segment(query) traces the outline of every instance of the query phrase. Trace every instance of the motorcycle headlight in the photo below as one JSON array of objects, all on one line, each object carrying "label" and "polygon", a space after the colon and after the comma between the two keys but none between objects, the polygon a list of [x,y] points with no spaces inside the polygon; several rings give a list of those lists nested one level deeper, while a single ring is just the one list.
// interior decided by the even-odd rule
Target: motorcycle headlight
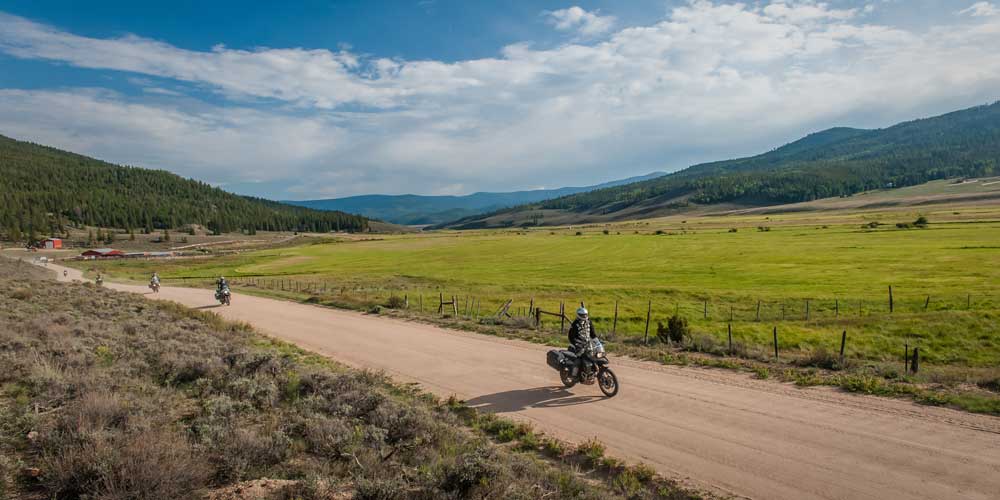
[{"label": "motorcycle headlight", "polygon": [[597,354],[598,359],[599,358],[603,358],[605,357],[605,353],[603,351],[599,351]]}]

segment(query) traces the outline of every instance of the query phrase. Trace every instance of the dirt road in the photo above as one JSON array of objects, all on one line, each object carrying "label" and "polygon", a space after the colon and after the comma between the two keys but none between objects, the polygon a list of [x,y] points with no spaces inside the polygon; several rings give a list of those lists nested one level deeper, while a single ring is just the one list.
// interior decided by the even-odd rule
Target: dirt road
[{"label": "dirt road", "polygon": [[[759,499],[1000,499],[1000,419],[887,399],[850,395],[823,388],[802,389],[726,371],[675,367],[612,358],[623,388],[615,399],[604,399],[595,387],[562,388],[555,373],[545,365],[545,346],[441,329],[433,326],[237,294],[231,307],[217,307],[210,290],[164,287],[154,298],[167,299],[253,324],[261,331],[354,366],[384,370],[398,380],[415,382],[442,396],[456,394],[478,408],[529,420],[545,432],[574,442],[594,436],[608,445],[611,454],[650,464],[664,474],[710,490]],[[114,288],[153,296],[146,287],[110,284]],[[69,279],[79,278],[79,272],[71,269]]]}]

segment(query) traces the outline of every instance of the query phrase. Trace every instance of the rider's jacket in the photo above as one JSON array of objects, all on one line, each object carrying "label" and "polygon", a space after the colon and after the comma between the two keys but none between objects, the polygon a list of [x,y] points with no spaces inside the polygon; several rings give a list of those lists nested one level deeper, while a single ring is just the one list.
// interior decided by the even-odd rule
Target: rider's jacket
[{"label": "rider's jacket", "polygon": [[574,350],[579,350],[586,346],[587,341],[592,338],[597,338],[595,330],[589,319],[576,318],[570,326],[568,338],[571,346]]}]

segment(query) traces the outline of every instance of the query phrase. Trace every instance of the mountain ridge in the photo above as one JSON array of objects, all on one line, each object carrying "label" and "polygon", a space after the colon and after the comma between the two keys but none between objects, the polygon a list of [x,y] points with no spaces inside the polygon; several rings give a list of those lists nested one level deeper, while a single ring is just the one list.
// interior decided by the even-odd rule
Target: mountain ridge
[{"label": "mountain ridge", "polygon": [[531,203],[573,194],[656,178],[667,174],[663,172],[653,172],[649,174],[587,186],[571,186],[551,189],[525,190],[506,192],[477,192],[466,195],[417,195],[413,194],[395,195],[378,194],[353,196],[341,198],[313,200],[282,201],[287,204],[322,210],[339,210],[398,224],[417,225],[436,224],[527,203]]},{"label": "mountain ridge", "polygon": [[501,210],[478,217],[468,217],[435,227],[465,229],[574,223],[651,217],[699,209],[714,205],[768,206],[850,195],[878,188],[908,186],[950,177],[995,175],[1000,169],[1000,101],[931,117],[907,121],[882,129],[831,128],[811,134],[767,152],[753,156],[703,163],[654,179],[582,193]]}]

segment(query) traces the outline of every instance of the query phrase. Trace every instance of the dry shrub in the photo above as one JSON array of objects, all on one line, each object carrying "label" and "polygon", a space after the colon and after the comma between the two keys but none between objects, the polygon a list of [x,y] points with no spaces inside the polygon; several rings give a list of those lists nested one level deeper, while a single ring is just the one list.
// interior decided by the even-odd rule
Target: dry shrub
[{"label": "dry shrub", "polygon": [[800,366],[815,367],[831,370],[839,370],[844,368],[841,363],[839,355],[831,351],[824,347],[818,347],[813,350],[808,357],[802,359],[797,362]]},{"label": "dry shrub", "polygon": [[32,298],[33,294],[31,290],[27,288],[15,288],[11,293],[11,297],[18,300],[28,300]]},{"label": "dry shrub", "polygon": [[282,462],[288,457],[291,450],[291,440],[279,429],[271,429],[261,432],[241,427],[228,427],[212,439],[216,468],[216,479],[223,483],[258,477],[270,467]]},{"label": "dry shrub", "polygon": [[356,442],[354,429],[341,420],[324,417],[320,415],[313,415],[303,419],[303,426],[304,439],[310,451],[318,455],[341,460]]},{"label": "dry shrub", "polygon": [[440,487],[443,491],[453,494],[460,498],[480,497],[486,495],[473,495],[473,490],[488,487],[491,481],[497,481],[501,479],[502,466],[499,462],[495,449],[484,444],[476,447],[472,450],[457,457],[453,463],[448,466],[444,473]]},{"label": "dry shrub", "polygon": [[393,295],[389,297],[384,306],[389,309],[402,309],[406,307],[406,300],[402,297]]},{"label": "dry shrub", "polygon": [[196,455],[188,443],[178,434],[160,429],[152,429],[144,432],[132,433],[98,433],[82,436],[79,441],[68,440],[42,456],[42,483],[54,498],[89,498],[150,500],[168,498],[190,498],[205,485],[211,467]]}]

